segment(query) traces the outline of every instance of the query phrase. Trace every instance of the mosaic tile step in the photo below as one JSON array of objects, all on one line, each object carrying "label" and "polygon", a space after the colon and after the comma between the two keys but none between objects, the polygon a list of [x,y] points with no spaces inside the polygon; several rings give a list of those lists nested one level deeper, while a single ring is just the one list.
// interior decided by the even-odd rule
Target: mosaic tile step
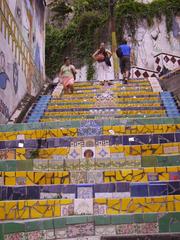
[{"label": "mosaic tile step", "polygon": [[[158,97],[160,96],[159,92],[138,91],[134,91],[130,92],[124,91],[125,92],[121,92],[115,95],[117,96],[114,97],[118,98],[122,98],[125,97],[130,98],[128,99],[135,97],[133,96],[145,97],[143,98],[152,97]],[[80,94],[67,95],[63,95],[60,99],[62,100],[69,99],[67,100],[72,101],[74,99],[79,98],[79,99],[81,98],[86,99],[93,98],[97,96],[97,94],[93,93],[84,93],[86,94],[82,93],[78,93]],[[51,98],[53,99],[57,99],[59,98]]]},{"label": "mosaic tile step", "polygon": [[[149,96],[147,99],[145,96],[141,96],[137,95],[130,98],[129,96],[124,96],[120,97],[120,95],[118,98],[114,99],[113,100],[118,103],[122,103],[137,102],[137,101],[142,102],[142,101],[149,102],[162,102],[160,95],[154,96]],[[62,101],[61,99],[57,98],[52,99],[47,103],[62,104],[67,104],[84,103],[97,103],[97,97],[89,97],[87,98],[74,98],[69,101],[69,99],[65,99]],[[102,96],[98,97],[101,98],[101,97]]]},{"label": "mosaic tile step", "polygon": [[[86,133],[86,137],[75,137],[77,136],[69,137],[65,136],[60,138],[49,138],[43,137],[45,138],[29,139],[25,139],[0,141],[0,150],[6,149],[10,150],[11,149],[15,149],[21,147],[20,145],[23,144],[24,148],[29,149],[54,148],[63,147],[88,147],[105,146],[106,148],[115,145],[134,145],[155,144],[172,143],[176,143],[180,142],[180,132],[174,133],[156,134],[148,133],[144,134],[120,135],[119,136],[115,135],[100,135],[101,133],[97,129],[93,131],[96,136],[88,135],[89,129],[83,129],[82,135]],[[105,152],[101,157],[106,157]]]},{"label": "mosaic tile step", "polygon": [[[12,129],[10,128],[5,132],[1,130],[0,135],[0,141],[12,141],[19,140],[17,141],[28,139],[36,139],[40,138],[47,139],[51,138],[72,137],[85,136],[85,134],[89,136],[100,135],[113,135],[148,134],[157,134],[180,133],[180,124],[160,124],[162,123],[157,124],[153,124],[153,119],[152,124],[148,124],[144,125],[141,120],[137,121],[133,121],[138,125],[133,125],[129,124],[129,120],[121,121],[115,120],[117,121],[100,121],[89,121],[73,122],[72,127],[70,122],[63,127],[63,123],[59,122],[53,123],[41,123],[27,124],[27,126],[24,124],[18,124],[12,125]],[[147,119],[144,119],[145,124],[146,123]],[[27,130],[23,130],[26,126]],[[5,126],[4,124],[2,128]]]},{"label": "mosaic tile step", "polygon": [[[81,101],[77,99],[70,103],[67,101],[62,101],[64,102],[57,100],[53,100],[48,103],[48,107],[52,106],[56,106],[60,107],[69,108],[73,106],[77,106],[84,107],[82,106],[90,107],[94,107],[103,106],[103,103],[95,101],[96,100],[91,99],[92,101],[85,100],[81,100]],[[128,104],[132,105],[145,103],[146,104],[160,104],[163,102],[158,98],[153,98],[146,100],[148,99],[142,98],[132,98],[130,103],[129,100],[130,99],[124,99],[126,98],[119,100],[112,101],[114,102],[111,103],[118,107],[123,105]],[[106,102],[107,104],[107,101],[104,101],[104,103]]]},{"label": "mosaic tile step", "polygon": [[154,124],[154,128],[159,128],[163,129],[166,124],[165,129],[167,129],[173,125],[175,125],[177,129],[180,124],[180,118],[178,117],[173,117],[157,118],[155,117],[151,119],[146,118],[136,119],[137,118],[131,119],[116,119],[102,120],[104,119],[94,120],[71,121],[59,122],[35,123],[24,123],[16,124],[0,125],[0,135],[2,140],[3,138],[2,136],[6,134],[10,136],[13,135],[12,132],[19,131],[34,130],[39,129],[44,130],[42,129],[48,130],[57,129],[55,128],[62,130],[66,128],[78,128],[82,126],[87,126],[89,127],[95,125],[101,127],[109,126],[113,127],[126,126],[128,130],[128,128],[134,128],[136,127],[134,126],[146,128],[146,124],[148,129],[152,127]]},{"label": "mosaic tile step", "polygon": [[[137,120],[140,119],[144,118],[144,119],[148,118],[148,119],[156,117],[161,118],[165,117],[168,115],[164,112],[166,111],[164,111],[159,114],[156,114],[152,112],[147,114],[147,112],[142,113],[138,113],[138,115],[136,111],[134,114],[114,115],[102,115],[101,113],[96,115],[80,115],[82,116],[77,115],[59,116],[42,116],[40,120],[37,120],[37,118],[32,118],[30,123],[33,123],[38,121],[41,122],[56,122],[73,121],[80,121],[87,120],[87,119],[92,121],[93,120],[101,120],[102,118],[105,120],[112,120],[117,119],[121,120],[132,119],[136,118]],[[176,116],[177,118],[177,114],[172,116]]]},{"label": "mosaic tile step", "polygon": [[35,200],[28,200],[6,201],[0,201],[0,220],[10,220],[33,219],[38,219],[56,217],[66,216],[91,215],[115,215],[132,213],[155,213],[180,212],[180,195],[168,195],[170,196],[152,197],[119,198],[111,199],[106,198],[88,199],[63,199]]},{"label": "mosaic tile step", "polygon": [[[140,104],[142,105],[136,104],[129,104],[125,105],[121,105],[120,107],[106,107],[106,112],[107,110],[117,112],[115,111],[120,111],[141,110],[161,110],[166,108],[161,104]],[[53,115],[58,112],[58,113],[62,113],[66,112],[70,113],[79,112],[85,112],[86,115],[86,112],[96,112],[96,108],[99,112],[101,109],[104,110],[105,106],[103,107],[97,107],[99,108],[93,107],[85,107],[87,106],[79,107],[73,107],[67,108],[69,107],[64,106],[64,108],[63,108],[56,106],[48,106],[44,113],[45,114],[49,112],[53,114]],[[42,110],[40,109],[35,111],[38,113]]]},{"label": "mosaic tile step", "polygon": [[[176,233],[180,224],[180,212],[175,213],[167,213],[163,214],[159,213],[147,214],[149,213],[142,214],[120,215],[98,216],[100,215],[92,216],[87,216],[67,217],[65,216],[60,218],[36,220],[32,220],[30,221],[26,220],[15,222],[1,223],[0,228],[0,236],[2,240],[15,240],[32,239],[36,238],[38,240],[66,239],[79,240],[98,240],[102,239],[101,236],[107,236],[112,235],[116,236],[121,236],[121,234],[124,238],[126,234],[129,238],[131,234],[132,235],[155,234],[167,233],[166,238],[170,234]],[[117,238],[113,237],[112,240]],[[174,240],[177,238],[173,238]]]},{"label": "mosaic tile step", "polygon": [[[61,147],[32,149],[21,147],[23,146],[13,149],[5,149],[0,151],[0,159],[5,160],[15,160],[38,159],[49,159],[47,160],[55,159],[59,159],[66,158],[69,160],[74,161],[84,160],[88,159],[89,160],[94,161],[94,159],[102,159],[109,158],[114,159],[121,158],[129,156],[148,156],[174,154],[178,154],[180,151],[180,142],[175,142],[173,143],[147,144],[139,145],[113,145],[109,146],[105,144],[100,144],[95,146],[89,145],[81,146]],[[89,139],[92,144],[94,139]]]},{"label": "mosaic tile step", "polygon": [[4,171],[8,172],[15,171],[67,171],[77,171],[82,170],[80,171],[97,170],[114,170],[118,168],[123,169],[130,169],[134,168],[147,167],[155,167],[176,166],[180,166],[180,155],[171,155],[167,155],[159,156],[151,156],[145,157],[147,156],[141,157],[142,156],[116,158],[112,159],[111,158],[107,159],[95,159],[92,161],[87,160],[71,161],[64,159],[65,158],[59,159],[50,160],[38,159],[30,159],[25,161],[23,160],[10,160],[0,161],[0,171]]},{"label": "mosaic tile step", "polygon": [[180,180],[180,167],[178,166],[170,167],[161,167],[139,168],[130,169],[114,170],[107,170],[85,171],[57,171],[53,172],[39,171],[24,171],[12,172],[14,171],[8,172],[0,172],[0,185],[3,186],[30,185],[28,186],[35,185],[46,185],[63,184],[96,183],[102,183],[127,182],[138,182],[167,181]]},{"label": "mosaic tile step", "polygon": [[104,198],[116,198],[139,197],[150,197],[161,196],[176,195],[180,194],[180,179],[179,181],[161,182],[138,183],[122,182],[102,184],[85,184],[61,185],[29,186],[18,186],[14,187],[6,186],[0,186],[0,201],[11,200],[16,200],[53,199],[75,199]]},{"label": "mosaic tile step", "polygon": [[[123,109],[130,108],[139,108],[146,107],[144,108],[150,107],[154,108],[163,106],[162,104],[158,102],[159,103],[151,103],[153,102],[147,103],[142,102],[140,103],[134,103],[118,104],[114,104],[114,109],[123,108]],[[90,104],[86,105],[83,103],[80,104],[76,106],[74,105],[60,105],[52,104],[47,106],[46,110],[57,109],[63,109],[67,110],[72,109],[76,109],[76,112],[79,108],[85,110],[86,110],[90,108],[97,108],[94,104]],[[107,107],[108,110],[108,107],[104,105],[105,106],[98,106],[98,109]],[[40,108],[38,111],[41,110]],[[113,104],[112,105],[113,107]]]}]

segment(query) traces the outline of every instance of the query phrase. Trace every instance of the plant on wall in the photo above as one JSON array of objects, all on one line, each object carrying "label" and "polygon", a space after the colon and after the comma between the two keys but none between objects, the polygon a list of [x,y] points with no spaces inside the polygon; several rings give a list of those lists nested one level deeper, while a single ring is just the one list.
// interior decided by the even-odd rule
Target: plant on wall
[{"label": "plant on wall", "polygon": [[[65,28],[59,29],[51,25],[47,25],[46,40],[46,74],[51,77],[59,70],[60,66],[63,62],[63,57],[67,55],[74,59],[79,59],[80,65],[88,64],[88,80],[92,79],[94,73],[93,62],[91,55],[101,40],[106,42],[110,40],[108,37],[109,17],[109,0],[100,0],[96,1],[92,0],[77,0],[71,1],[59,0],[55,0],[51,6],[56,15],[60,15],[62,20],[69,13],[73,11],[73,18]],[[166,24],[168,33],[172,28],[173,15],[180,15],[180,4],[179,0],[155,0],[147,4],[138,2],[134,0],[116,0],[115,13],[116,30],[118,38],[121,39],[123,36],[125,28],[128,29],[134,37],[139,21],[146,19],[150,27],[153,24],[154,18],[161,18],[163,15],[166,16]],[[65,4],[66,6],[61,8]]]}]

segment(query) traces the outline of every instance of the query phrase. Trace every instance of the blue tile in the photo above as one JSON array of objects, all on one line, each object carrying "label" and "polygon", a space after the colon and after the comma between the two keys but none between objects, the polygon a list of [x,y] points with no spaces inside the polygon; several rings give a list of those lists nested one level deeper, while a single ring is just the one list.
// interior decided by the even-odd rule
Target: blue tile
[{"label": "blue tile", "polygon": [[130,183],[128,182],[118,182],[115,184],[117,191],[118,192],[129,192],[130,190]]},{"label": "blue tile", "polygon": [[176,181],[172,182],[168,182],[167,186],[168,184],[168,194],[171,195],[179,195],[180,193],[180,181]]},{"label": "blue tile", "polygon": [[131,197],[144,197],[148,196],[148,185],[144,183],[131,183],[130,185],[130,189]]},{"label": "blue tile", "polygon": [[149,196],[158,196],[167,195],[168,191],[168,188],[166,183],[150,183],[149,186]]}]

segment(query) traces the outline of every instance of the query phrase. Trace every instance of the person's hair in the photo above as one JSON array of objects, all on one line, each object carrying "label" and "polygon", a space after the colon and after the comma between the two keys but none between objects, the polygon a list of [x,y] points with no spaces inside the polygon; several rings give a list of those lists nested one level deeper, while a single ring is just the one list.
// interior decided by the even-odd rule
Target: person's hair
[{"label": "person's hair", "polygon": [[64,64],[67,60],[71,60],[70,59],[69,57],[65,57],[64,60]]},{"label": "person's hair", "polygon": [[125,39],[123,39],[121,43],[123,44],[127,44],[127,40]]}]

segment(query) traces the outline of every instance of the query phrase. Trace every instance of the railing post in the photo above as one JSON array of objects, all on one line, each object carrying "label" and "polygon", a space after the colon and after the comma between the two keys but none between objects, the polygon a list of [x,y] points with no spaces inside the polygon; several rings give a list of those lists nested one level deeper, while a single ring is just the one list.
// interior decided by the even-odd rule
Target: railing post
[{"label": "railing post", "polygon": [[117,42],[116,35],[115,25],[114,12],[114,8],[116,1],[117,0],[109,0],[110,17],[111,30],[112,46],[113,61],[114,71],[115,80],[119,80],[119,63],[118,59],[116,55]]}]

